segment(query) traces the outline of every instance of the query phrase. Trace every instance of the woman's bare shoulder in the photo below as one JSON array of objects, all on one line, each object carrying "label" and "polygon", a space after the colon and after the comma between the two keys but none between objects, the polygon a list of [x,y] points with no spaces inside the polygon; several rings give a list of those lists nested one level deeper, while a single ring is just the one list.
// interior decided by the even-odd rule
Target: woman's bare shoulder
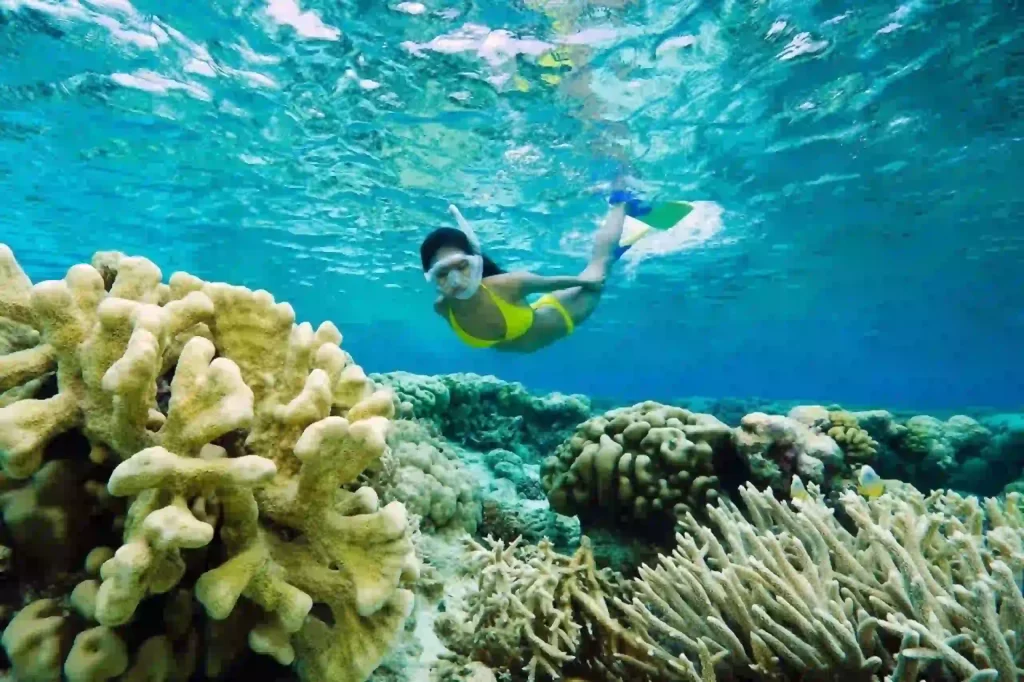
[{"label": "woman's bare shoulder", "polygon": [[483,283],[505,298],[519,298],[521,295],[522,283],[530,273],[523,271],[515,271],[513,272],[506,272],[490,276],[483,279]]}]

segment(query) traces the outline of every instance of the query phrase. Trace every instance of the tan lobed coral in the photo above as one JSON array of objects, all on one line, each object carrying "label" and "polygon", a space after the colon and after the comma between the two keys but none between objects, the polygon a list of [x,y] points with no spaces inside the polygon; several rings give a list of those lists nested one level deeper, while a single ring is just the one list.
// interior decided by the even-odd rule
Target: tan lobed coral
[{"label": "tan lobed coral", "polygon": [[946,672],[961,680],[1017,680],[1024,672],[1024,603],[1019,584],[1024,568],[1024,513],[1019,495],[984,503],[939,490],[926,497],[908,486],[869,502],[849,491],[842,495],[842,509],[852,518],[855,533],[842,526],[813,483],[808,494],[790,506],[748,484],[742,491],[749,518],[724,497],[711,514],[715,529],[699,526],[692,517],[677,549],[654,567],[644,567],[636,581],[636,595],[629,603],[618,601],[633,631],[641,634],[650,646],[650,657],[635,668],[641,673],[693,682],[755,678],[779,680],[879,680],[913,682],[932,672]]},{"label": "tan lobed coral", "polygon": [[618,521],[664,518],[672,521],[717,499],[718,485],[714,461],[716,448],[731,447],[730,428],[713,416],[648,401],[628,407],[612,410],[581,424],[574,435],[543,462],[540,478],[553,510],[561,514],[585,517],[603,516]]},{"label": "tan lobed coral", "polygon": [[[161,271],[148,260],[108,253],[70,269],[64,279],[31,285],[6,246],[0,247],[0,436],[0,463],[5,475],[5,522],[15,499],[20,519],[42,519],[55,537],[68,533],[71,511],[48,493],[56,481],[74,488],[74,448],[54,447],[64,433],[77,433],[87,441],[92,474],[106,472],[105,492],[83,474],[77,481],[97,504],[124,497],[128,511],[113,521],[123,544],[103,557],[97,576],[77,585],[70,601],[83,605],[72,620],[51,601],[29,603],[7,626],[2,641],[19,679],[32,680],[107,679],[144,664],[165,672],[147,679],[186,679],[177,645],[191,647],[188,635],[170,628],[129,651],[125,641],[138,639],[140,604],[154,597],[172,605],[178,594],[193,595],[208,615],[206,673],[214,677],[230,664],[229,641],[248,638],[250,649],[294,666],[303,680],[363,681],[377,665],[403,626],[413,595],[399,585],[418,571],[404,506],[397,502],[381,507],[373,489],[343,489],[384,452],[394,404],[390,391],[378,391],[340,346],[341,335],[333,325],[295,324],[292,309],[264,292],[204,281],[180,272],[163,285]],[[198,559],[198,579],[185,576]]]},{"label": "tan lobed coral", "polygon": [[861,425],[856,414],[842,410],[834,410],[829,412],[829,426],[827,433],[843,450],[845,457],[845,464],[851,469],[855,469],[862,465],[872,463],[878,452],[879,445]]}]

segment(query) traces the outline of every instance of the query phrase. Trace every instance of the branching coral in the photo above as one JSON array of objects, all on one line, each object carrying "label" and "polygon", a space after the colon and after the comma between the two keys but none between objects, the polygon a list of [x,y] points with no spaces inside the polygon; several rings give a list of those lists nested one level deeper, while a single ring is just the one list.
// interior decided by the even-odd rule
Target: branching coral
[{"label": "branching coral", "polygon": [[[47,502],[39,476],[53,476],[44,464],[60,434],[78,433],[88,441],[90,463],[107,471],[106,491],[129,502],[123,522],[123,544],[99,567],[99,579],[82,590],[95,591],[84,619],[95,622],[89,651],[109,651],[115,664],[90,668],[87,660],[76,661],[92,671],[85,679],[108,679],[133,663],[122,636],[138,629],[139,604],[151,597],[190,589],[211,619],[245,628],[251,649],[295,666],[303,680],[362,681],[385,655],[411,607],[412,594],[398,586],[417,571],[404,507],[398,502],[381,507],[373,489],[343,489],[384,453],[394,404],[391,392],[377,390],[339,345],[342,336],[333,325],[295,324],[293,310],[264,292],[206,282],[180,272],[162,285],[160,269],[145,259],[98,253],[95,266],[75,265],[63,280],[30,285],[7,248],[0,247],[0,307],[9,353],[0,357],[0,386],[10,394],[54,373],[57,393],[32,399],[28,388],[0,409],[0,462],[7,477],[41,492],[19,498],[20,509]],[[8,627],[3,638],[18,675],[35,665],[6,645],[24,640],[21,627],[36,628],[51,604],[29,605]],[[189,561],[201,547],[206,562],[193,586],[185,580]],[[152,660],[156,645],[135,651],[134,661]],[[14,350],[33,338],[24,328],[36,331],[35,346]],[[5,493],[5,515],[17,489]]]},{"label": "branching coral", "polygon": [[469,593],[462,614],[457,608],[440,619],[435,626],[445,643],[459,654],[505,672],[525,672],[528,679],[557,679],[566,674],[580,674],[597,679],[614,679],[604,662],[615,660],[616,654],[632,655],[642,644],[611,618],[605,597],[613,588],[607,578],[597,571],[587,541],[571,558],[555,553],[550,543],[544,540],[535,547],[519,547],[519,538],[510,543],[489,538],[486,546],[468,539],[468,566],[477,577],[475,589]]},{"label": "branching coral", "polygon": [[717,499],[719,483],[715,470],[716,449],[731,450],[731,433],[729,428],[714,417],[645,401],[630,407],[613,410],[584,422],[570,439],[561,445],[542,465],[542,481],[553,509],[559,513],[587,518],[606,518],[616,521],[663,519],[673,523],[690,511],[700,512],[706,503]]},{"label": "branching coral", "polygon": [[679,548],[653,568],[644,568],[636,582],[637,596],[629,603],[617,601],[635,632],[641,633],[650,646],[650,658],[637,663],[639,672],[657,671],[683,680],[738,679],[754,673],[769,679],[871,680],[883,675],[892,682],[917,680],[928,665],[943,666],[961,680],[1016,680],[1024,671],[1024,645],[1014,633],[1024,628],[1024,603],[1018,583],[1024,567],[1024,516],[1019,497],[986,500],[984,512],[974,499],[938,492],[926,497],[909,488],[869,502],[847,491],[842,497],[842,507],[855,523],[855,535],[842,526],[812,483],[809,494],[789,506],[749,485],[742,492],[750,520],[724,498],[711,513],[717,533],[688,519],[689,533],[679,536]]}]

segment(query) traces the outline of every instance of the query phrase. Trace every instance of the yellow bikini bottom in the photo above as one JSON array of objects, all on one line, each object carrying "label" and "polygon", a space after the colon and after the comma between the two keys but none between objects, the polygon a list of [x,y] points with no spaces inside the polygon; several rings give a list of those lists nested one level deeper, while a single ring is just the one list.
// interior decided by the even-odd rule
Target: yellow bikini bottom
[{"label": "yellow bikini bottom", "polygon": [[494,293],[485,285],[481,284],[481,288],[488,294],[501,313],[506,323],[506,333],[503,338],[494,340],[476,338],[464,330],[458,323],[453,312],[449,309],[448,318],[450,325],[458,337],[469,346],[477,348],[488,348],[502,342],[516,339],[527,333],[533,324],[535,310],[545,307],[553,307],[562,315],[567,327],[567,335],[573,334],[575,325],[572,318],[560,300],[553,294],[546,294],[526,307],[509,303]]}]

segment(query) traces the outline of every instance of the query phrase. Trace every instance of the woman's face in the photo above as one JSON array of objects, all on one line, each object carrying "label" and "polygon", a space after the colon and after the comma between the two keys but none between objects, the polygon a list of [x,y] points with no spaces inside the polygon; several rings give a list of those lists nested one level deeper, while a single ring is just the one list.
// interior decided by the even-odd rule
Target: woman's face
[{"label": "woman's face", "polygon": [[479,263],[480,257],[468,254],[460,249],[446,246],[438,251],[427,273],[427,277],[437,288],[441,294],[447,297],[468,298],[474,294],[480,283]]}]

